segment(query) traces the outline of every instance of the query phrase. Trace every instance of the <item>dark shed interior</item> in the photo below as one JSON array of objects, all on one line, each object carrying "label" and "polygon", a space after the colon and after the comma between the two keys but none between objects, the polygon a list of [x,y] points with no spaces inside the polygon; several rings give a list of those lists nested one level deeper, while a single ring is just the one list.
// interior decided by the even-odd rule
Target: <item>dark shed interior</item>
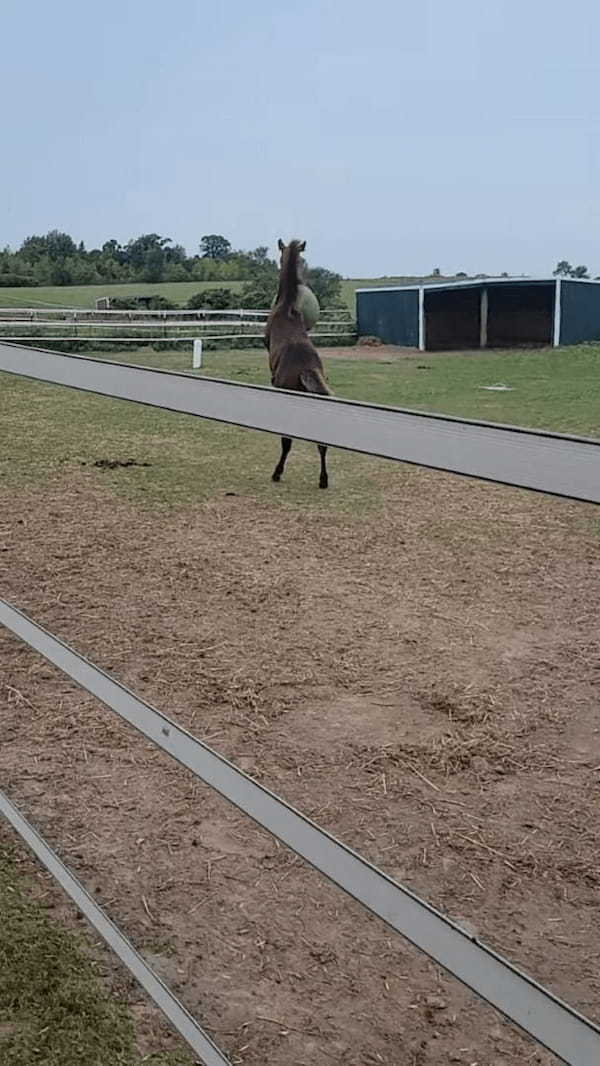
[{"label": "dark shed interior", "polygon": [[425,291],[425,345],[427,350],[438,350],[471,349],[480,347],[480,299],[481,293],[479,287],[461,288]]},{"label": "dark shed interior", "polygon": [[555,287],[552,282],[530,283],[469,286],[446,289],[429,289],[425,291],[425,345],[428,350],[450,350],[486,347],[542,346],[551,344],[553,337]]},{"label": "dark shed interior", "polygon": [[555,285],[551,284],[508,285],[492,286],[488,288],[488,316],[487,343],[489,347],[500,347],[526,345],[551,345],[553,336]]}]

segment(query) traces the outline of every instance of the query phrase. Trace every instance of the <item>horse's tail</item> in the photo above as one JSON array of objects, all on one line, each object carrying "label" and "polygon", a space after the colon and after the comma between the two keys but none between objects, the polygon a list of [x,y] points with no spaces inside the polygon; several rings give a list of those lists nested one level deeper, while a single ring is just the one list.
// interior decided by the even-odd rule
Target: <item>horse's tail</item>
[{"label": "horse's tail", "polygon": [[315,393],[321,395],[331,395],[331,391],[326,382],[321,371],[317,368],[310,368],[300,371],[299,375],[300,381],[306,391],[310,393]]},{"label": "horse's tail", "polygon": [[305,246],[305,242],[301,242],[297,240],[292,240],[286,249],[281,268],[278,295],[278,301],[285,309],[289,310],[296,304],[300,282],[299,277],[299,257]]}]

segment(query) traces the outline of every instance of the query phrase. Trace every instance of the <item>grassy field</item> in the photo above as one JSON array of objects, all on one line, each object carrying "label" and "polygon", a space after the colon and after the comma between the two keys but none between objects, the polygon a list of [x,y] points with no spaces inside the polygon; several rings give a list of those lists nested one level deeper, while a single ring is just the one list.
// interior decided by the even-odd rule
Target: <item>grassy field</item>
[{"label": "grassy field", "polygon": [[[0,417],[8,444],[0,464],[1,476],[10,483],[45,479],[50,475],[109,459],[135,459],[151,466],[94,470],[118,492],[153,504],[184,505],[222,490],[263,498],[272,496],[269,474],[277,453],[277,443],[271,436],[110,400],[5,376],[0,393]],[[600,437],[600,346],[556,350],[494,353],[479,355],[425,356],[365,361],[330,358],[327,369],[330,383],[336,395],[372,402]],[[280,487],[280,497],[291,505],[348,510],[376,507],[385,481],[394,475],[394,465],[339,451],[331,459],[334,488],[330,494],[314,493],[317,466],[314,446],[298,443],[293,450],[288,478]],[[202,373],[249,383],[269,384],[266,360],[262,352],[207,352]],[[158,352],[142,349],[106,358],[190,372],[190,352]],[[511,386],[512,392],[488,392],[480,387],[500,383]]]},{"label": "grassy field", "polygon": [[364,288],[385,287],[399,285],[410,285],[420,283],[423,279],[412,276],[396,276],[394,277],[387,277],[360,279],[344,279],[342,282],[342,297],[349,308],[354,312],[355,308],[355,289]]},{"label": "grassy field", "polygon": [[[0,288],[0,307],[94,308],[96,299],[103,296],[124,297],[144,295],[161,295],[183,307],[193,294],[213,288],[226,287],[236,290],[242,289],[243,282],[237,281],[198,282],[194,281],[174,283],[128,283],[108,285]],[[345,279],[342,283],[342,295],[349,308],[355,310],[355,288],[398,284],[415,282],[414,278],[377,278],[371,279]]]},{"label": "grassy field", "polygon": [[175,283],[128,283],[108,285],[70,286],[52,286],[5,288],[0,289],[0,307],[67,308],[94,308],[97,299],[104,296],[125,297],[160,295],[182,306],[197,292],[225,286],[234,290],[240,290],[243,283],[238,281],[226,282],[207,282],[194,281]]}]

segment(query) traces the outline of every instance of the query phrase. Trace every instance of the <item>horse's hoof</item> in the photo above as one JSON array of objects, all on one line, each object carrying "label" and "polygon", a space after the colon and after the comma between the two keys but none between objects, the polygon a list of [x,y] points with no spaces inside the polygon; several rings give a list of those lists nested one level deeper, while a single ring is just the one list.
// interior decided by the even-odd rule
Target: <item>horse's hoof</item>
[{"label": "horse's hoof", "polygon": [[276,473],[274,473],[271,480],[275,483],[279,483],[280,481],[280,475]]},{"label": "horse's hoof", "polygon": [[319,488],[322,489],[327,489],[328,487],[328,481],[324,481],[319,483]]}]

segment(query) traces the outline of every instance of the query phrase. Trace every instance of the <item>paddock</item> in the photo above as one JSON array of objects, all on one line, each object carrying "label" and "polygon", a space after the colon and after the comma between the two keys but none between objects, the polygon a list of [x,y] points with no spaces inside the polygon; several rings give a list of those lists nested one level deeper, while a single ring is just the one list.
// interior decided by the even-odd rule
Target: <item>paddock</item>
[{"label": "paddock", "polygon": [[[348,508],[308,495],[314,464],[311,447],[298,446],[283,485],[256,490],[260,477],[268,482],[273,439],[128,405],[126,430],[121,401],[60,391],[63,419],[77,428],[82,411],[105,427],[90,448],[72,432],[66,447],[49,398],[56,387],[24,382],[10,389],[10,441],[0,491],[3,583],[7,598],[389,873],[469,928],[586,1014],[597,1016],[599,842],[597,662],[598,522],[594,507],[363,456],[332,454],[333,477],[353,495]],[[237,1064],[399,1063],[556,1062],[331,886],[5,632],[0,637],[7,709],[0,763],[12,795]],[[214,455],[231,443],[241,463],[199,497],[173,502],[149,489],[183,462],[193,491],[196,467],[209,443]],[[55,463],[41,484],[34,471],[11,481],[11,461],[26,444],[32,410]],[[130,983],[124,991],[137,1019],[144,1051],[176,1045],[153,1009]],[[153,465],[108,469],[91,460],[130,458]],[[50,906],[65,915],[61,893],[44,884]]]}]

